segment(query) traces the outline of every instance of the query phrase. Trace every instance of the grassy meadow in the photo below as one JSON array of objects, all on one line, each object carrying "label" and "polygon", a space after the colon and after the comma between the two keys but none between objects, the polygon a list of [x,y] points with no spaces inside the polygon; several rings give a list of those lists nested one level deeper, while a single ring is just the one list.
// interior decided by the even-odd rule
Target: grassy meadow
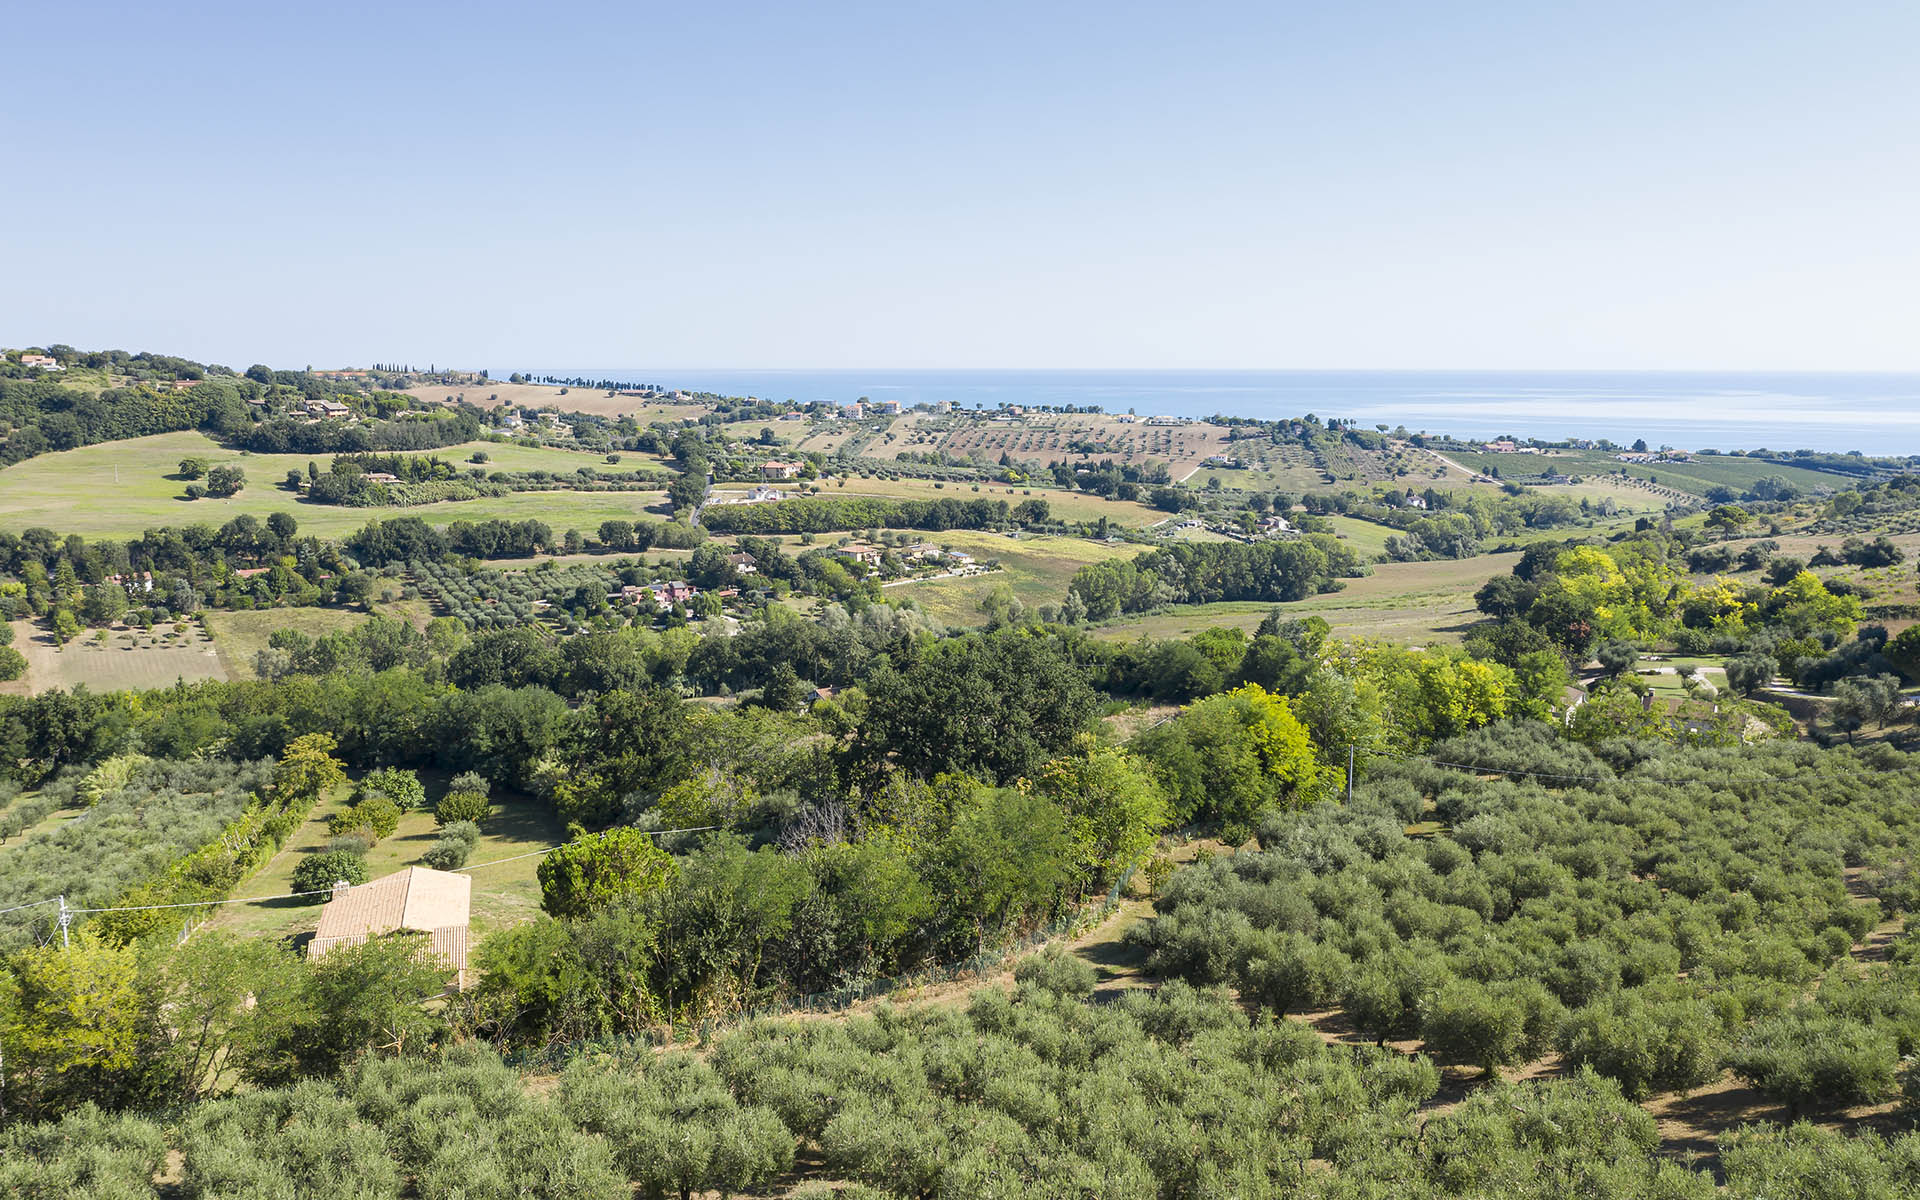
[{"label": "grassy meadow", "polygon": [[1136,556],[1145,548],[1131,543],[1110,543],[1054,536],[1023,536],[1017,539],[976,531],[951,531],[925,535],[928,541],[972,554],[982,563],[997,559],[1003,569],[978,576],[940,578],[899,584],[885,589],[890,601],[914,600],[945,625],[969,626],[983,623],[980,601],[1003,587],[1029,608],[1062,603],[1070,577],[1085,563]]},{"label": "grassy meadow", "polygon": [[[475,869],[472,897],[472,940],[489,931],[529,919],[539,910],[538,856]],[[482,825],[482,839],[468,863],[481,864],[555,846],[564,840],[565,833],[549,807],[523,797],[495,797],[495,815]],[[287,899],[256,904],[231,905],[220,908],[200,935],[236,936],[294,939],[313,932],[322,907],[316,903]],[[234,895],[246,897],[290,894],[294,870],[306,856],[324,850],[330,838],[327,820],[347,805],[348,789],[317,806],[312,816],[288,839],[287,845],[251,878],[237,886]],[[414,865],[438,837],[431,806],[405,812],[395,833],[376,844],[366,857],[370,880]],[[447,779],[438,772],[420,772],[431,804],[444,794]]]},{"label": "grassy meadow", "polygon": [[[277,510],[294,514],[304,532],[336,537],[351,533],[373,519],[409,514],[440,526],[456,520],[543,520],[558,532],[573,528],[591,532],[602,520],[663,516],[646,510],[660,501],[661,492],[537,492],[402,508],[359,508],[308,503],[281,486],[288,470],[305,470],[310,460],[327,470],[332,456],[254,454],[226,449],[199,433],[181,432],[107,443],[39,456],[0,470],[0,528],[16,532],[36,525],[91,537],[132,537],[150,528],[201,523],[220,525],[245,512],[261,518]],[[490,467],[512,470],[572,471],[584,466],[608,468],[601,454],[505,443],[475,442],[425,453],[464,464],[475,450],[487,453]],[[187,501],[177,470],[181,458],[202,457],[212,465],[236,464],[246,472],[247,486],[236,497]],[[648,455],[624,454],[615,469],[633,469],[656,464]]]},{"label": "grassy meadow", "polygon": [[1377,564],[1368,577],[1346,580],[1343,590],[1292,603],[1232,602],[1177,607],[1164,612],[1113,620],[1095,628],[1094,635],[1113,640],[1184,637],[1215,626],[1235,626],[1250,631],[1269,613],[1278,608],[1290,616],[1318,616],[1328,621],[1337,637],[1401,641],[1423,645],[1457,643],[1480,617],[1472,596],[1488,578],[1509,572],[1519,556],[1513,552],[1457,560]]}]

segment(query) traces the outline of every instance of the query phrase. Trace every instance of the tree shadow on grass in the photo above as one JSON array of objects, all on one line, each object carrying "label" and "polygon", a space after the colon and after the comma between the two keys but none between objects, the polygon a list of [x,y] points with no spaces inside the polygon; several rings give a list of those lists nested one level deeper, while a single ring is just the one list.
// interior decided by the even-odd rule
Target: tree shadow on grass
[{"label": "tree shadow on grass", "polygon": [[498,841],[530,844],[528,848],[557,844],[564,836],[564,831],[554,814],[538,801],[515,794],[508,797],[495,797],[492,816],[480,826],[484,835]]},{"label": "tree shadow on grass", "polygon": [[1142,975],[1149,951],[1145,945],[1127,942],[1123,937],[1087,945],[1081,948],[1080,957],[1094,967],[1100,979],[1094,997],[1099,1000],[1110,1000],[1129,989],[1129,984]]}]

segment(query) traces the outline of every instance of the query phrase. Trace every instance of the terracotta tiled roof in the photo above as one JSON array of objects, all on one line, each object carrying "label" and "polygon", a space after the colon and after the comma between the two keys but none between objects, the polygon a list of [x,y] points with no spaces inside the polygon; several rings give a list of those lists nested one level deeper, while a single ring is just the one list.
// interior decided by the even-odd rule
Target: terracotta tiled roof
[{"label": "terracotta tiled roof", "polygon": [[467,929],[470,913],[471,878],[464,874],[414,867],[341,891],[325,905],[313,940],[308,949],[309,957],[319,958],[335,945],[355,945],[375,936],[401,930],[429,933],[431,950],[455,969],[465,971],[467,955]]}]

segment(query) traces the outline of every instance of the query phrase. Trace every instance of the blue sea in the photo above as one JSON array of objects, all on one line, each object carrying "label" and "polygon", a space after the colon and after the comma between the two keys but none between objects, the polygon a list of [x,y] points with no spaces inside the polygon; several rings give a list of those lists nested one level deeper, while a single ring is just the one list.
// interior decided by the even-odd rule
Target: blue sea
[{"label": "blue sea", "polygon": [[1107,411],[1202,417],[1223,414],[1272,419],[1313,414],[1473,439],[1510,435],[1551,439],[1604,437],[1626,445],[1637,439],[1683,449],[1806,449],[1886,455],[1920,455],[1920,374],[1834,373],[1445,371],[742,370],[647,368],[567,368],[553,375],[663,384],[686,389],[779,400],[848,402],[863,396],[912,404],[945,400],[964,407],[1012,404],[1100,406]]}]

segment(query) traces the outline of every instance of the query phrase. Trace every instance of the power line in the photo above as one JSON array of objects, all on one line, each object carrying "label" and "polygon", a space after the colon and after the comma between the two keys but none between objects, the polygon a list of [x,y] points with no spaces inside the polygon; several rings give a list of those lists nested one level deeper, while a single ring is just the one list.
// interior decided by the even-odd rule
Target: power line
[{"label": "power line", "polygon": [[56,903],[58,898],[52,898],[30,903],[19,905],[4,909],[0,909],[0,915],[43,906]]},{"label": "power line", "polygon": [[107,913],[206,907],[219,905],[256,903],[329,894],[332,888],[309,891],[262,896],[134,906],[118,906],[94,908],[68,908],[67,912],[77,914]]}]

